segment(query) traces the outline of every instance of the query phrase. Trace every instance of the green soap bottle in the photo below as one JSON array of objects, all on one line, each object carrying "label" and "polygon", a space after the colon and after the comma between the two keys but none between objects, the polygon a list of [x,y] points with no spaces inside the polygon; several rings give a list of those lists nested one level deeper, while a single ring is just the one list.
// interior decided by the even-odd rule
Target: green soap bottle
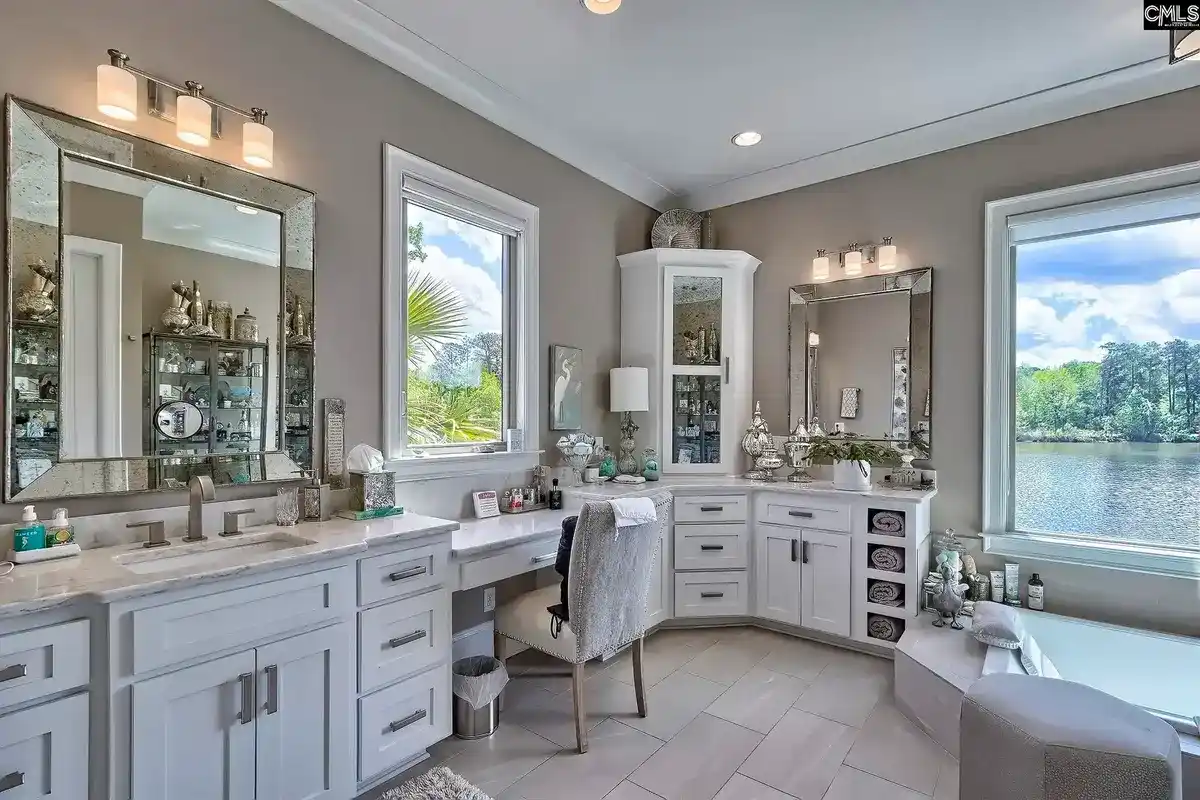
[{"label": "green soap bottle", "polygon": [[75,539],[73,527],[69,522],[67,509],[63,508],[54,509],[54,519],[46,528],[46,547],[56,547],[74,543]]},{"label": "green soap bottle", "polygon": [[14,540],[13,551],[20,552],[43,549],[46,545],[45,527],[38,519],[34,505],[26,505],[23,511],[21,524],[14,531]]}]

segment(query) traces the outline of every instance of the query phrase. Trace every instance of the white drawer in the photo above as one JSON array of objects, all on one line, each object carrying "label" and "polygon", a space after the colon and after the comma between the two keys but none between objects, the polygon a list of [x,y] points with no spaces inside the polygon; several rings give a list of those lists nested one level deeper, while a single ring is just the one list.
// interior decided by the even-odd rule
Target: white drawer
[{"label": "white drawer", "polygon": [[449,573],[451,545],[448,538],[446,542],[360,559],[358,567],[358,603],[363,606],[390,599],[395,599],[423,591],[446,582]]},{"label": "white drawer", "polygon": [[796,498],[785,496],[764,494],[759,496],[757,503],[756,516],[757,521],[797,528],[810,528],[834,531],[850,532],[850,507],[835,500]]},{"label": "white drawer", "polygon": [[0,709],[13,706],[48,695],[86,685],[90,674],[90,651],[89,632],[90,624],[86,619],[0,636]]},{"label": "white drawer", "polygon": [[451,672],[448,663],[395,685],[359,699],[358,762],[359,781],[365,781],[410,759],[432,744],[449,736],[452,732],[451,709]]},{"label": "white drawer", "polygon": [[674,528],[674,544],[675,570],[692,570],[743,569],[748,567],[749,547],[749,536],[745,523],[728,523],[724,524],[708,524],[679,525]]},{"label": "white drawer", "polygon": [[359,612],[359,692],[366,692],[448,659],[451,652],[450,592],[445,589],[440,589]]},{"label": "white drawer", "polygon": [[674,577],[675,583],[675,617],[699,617],[748,615],[750,607],[747,572],[676,573]]},{"label": "white drawer", "polygon": [[747,497],[740,495],[730,496],[710,496],[706,497],[688,496],[676,497],[674,501],[674,517],[676,522],[743,522],[747,520]]},{"label": "white drawer", "polygon": [[560,536],[556,534],[551,538],[527,543],[506,549],[501,553],[462,563],[458,590],[463,591],[474,587],[490,585],[511,576],[554,565]]},{"label": "white drawer", "polygon": [[351,612],[353,608],[353,574],[350,566],[337,568],[175,602],[132,612],[132,671],[137,674],[291,631],[306,630]]},{"label": "white drawer", "polygon": [[88,750],[89,711],[88,694],[82,693],[13,713],[0,719],[0,797],[16,800],[80,800],[88,795]]}]

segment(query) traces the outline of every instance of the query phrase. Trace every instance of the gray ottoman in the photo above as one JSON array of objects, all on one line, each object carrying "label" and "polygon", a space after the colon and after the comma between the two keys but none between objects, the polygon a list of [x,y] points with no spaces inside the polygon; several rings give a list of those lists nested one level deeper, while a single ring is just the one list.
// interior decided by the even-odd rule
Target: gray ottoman
[{"label": "gray ottoman", "polygon": [[1179,738],[1174,728],[1145,711],[1090,687],[1061,680],[1010,674],[985,676],[972,685],[962,703],[960,729],[960,795],[963,800],[1182,800],[1182,787]]}]

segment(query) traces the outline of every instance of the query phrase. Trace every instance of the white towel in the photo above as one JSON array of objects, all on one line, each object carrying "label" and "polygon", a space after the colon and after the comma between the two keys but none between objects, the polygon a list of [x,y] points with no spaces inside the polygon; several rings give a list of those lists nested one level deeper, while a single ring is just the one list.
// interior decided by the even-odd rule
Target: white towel
[{"label": "white towel", "polygon": [[635,497],[631,498],[620,498],[609,501],[614,513],[617,529],[656,522],[657,518],[654,501],[648,497]]}]

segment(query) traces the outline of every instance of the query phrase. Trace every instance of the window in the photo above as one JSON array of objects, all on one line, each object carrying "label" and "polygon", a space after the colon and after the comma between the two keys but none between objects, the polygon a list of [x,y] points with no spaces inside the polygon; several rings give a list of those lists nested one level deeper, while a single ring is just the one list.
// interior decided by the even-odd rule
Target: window
[{"label": "window", "polygon": [[539,428],[535,401],[537,352],[537,208],[390,146],[386,150],[387,170],[384,369],[387,456],[402,475],[425,477],[491,468],[520,468],[521,464],[506,462],[503,467],[479,463],[504,459],[475,452],[481,449],[502,449],[507,428],[522,429],[530,451]]},{"label": "window", "polygon": [[987,286],[984,489],[984,547],[993,552],[1193,574],[1200,573],[1200,189],[1200,164],[991,203],[986,207]]}]

